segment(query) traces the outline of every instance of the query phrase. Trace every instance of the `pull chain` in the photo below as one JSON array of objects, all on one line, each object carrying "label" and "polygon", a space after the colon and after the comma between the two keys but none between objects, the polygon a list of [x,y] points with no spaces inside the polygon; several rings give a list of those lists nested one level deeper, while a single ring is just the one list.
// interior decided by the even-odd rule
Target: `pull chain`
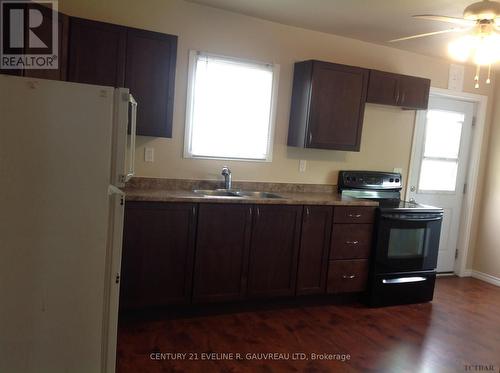
[{"label": "pull chain", "polygon": [[479,81],[480,69],[480,65],[477,65],[476,68],[476,74],[474,78],[475,84],[475,86],[474,86],[476,89],[479,88]]}]

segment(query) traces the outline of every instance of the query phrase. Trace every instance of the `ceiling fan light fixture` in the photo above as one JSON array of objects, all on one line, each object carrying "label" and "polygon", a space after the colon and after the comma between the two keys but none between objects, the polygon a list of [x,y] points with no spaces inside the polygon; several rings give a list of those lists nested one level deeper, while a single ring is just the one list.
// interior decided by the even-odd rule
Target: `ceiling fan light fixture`
[{"label": "ceiling fan light fixture", "polygon": [[475,65],[490,65],[500,60],[500,35],[496,33],[492,33],[487,35],[465,35],[456,39],[448,44],[448,52],[451,58],[460,62],[466,62],[471,57]]},{"label": "ceiling fan light fixture", "polygon": [[478,65],[490,65],[500,60],[500,35],[496,33],[491,33],[491,34],[483,36],[478,37],[478,40],[474,55],[474,63]]},{"label": "ceiling fan light fixture", "polygon": [[474,78],[475,88],[479,88],[480,71],[482,66],[488,66],[486,84],[490,84],[491,80],[491,65],[500,61],[500,1],[483,0],[472,4],[465,8],[463,14],[463,18],[432,14],[422,14],[412,16],[413,18],[451,23],[452,24],[462,26],[443,30],[418,34],[391,40],[389,42],[397,42],[453,32],[470,32],[463,36],[448,43],[448,53],[451,58],[460,62],[472,61],[476,66],[476,73]]},{"label": "ceiling fan light fixture", "polygon": [[500,16],[500,3],[494,1],[484,0],[483,1],[477,2],[470,5],[464,9],[463,18],[471,20],[492,20],[499,16]]},{"label": "ceiling fan light fixture", "polygon": [[474,47],[475,41],[475,37],[471,35],[465,35],[454,40],[448,44],[448,53],[452,59],[461,62],[466,62],[469,58]]}]

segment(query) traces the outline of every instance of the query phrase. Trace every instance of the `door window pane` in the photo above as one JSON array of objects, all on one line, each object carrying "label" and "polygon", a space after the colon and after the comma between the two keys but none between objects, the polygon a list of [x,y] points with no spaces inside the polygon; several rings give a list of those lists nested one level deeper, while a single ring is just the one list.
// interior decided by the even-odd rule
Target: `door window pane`
[{"label": "door window pane", "polygon": [[455,191],[458,165],[458,160],[453,161],[426,159],[422,160],[419,183],[419,190],[438,191]]},{"label": "door window pane", "polygon": [[464,114],[455,112],[436,110],[429,110],[427,116],[424,157],[453,158],[458,158],[459,152],[463,121],[464,121]]}]

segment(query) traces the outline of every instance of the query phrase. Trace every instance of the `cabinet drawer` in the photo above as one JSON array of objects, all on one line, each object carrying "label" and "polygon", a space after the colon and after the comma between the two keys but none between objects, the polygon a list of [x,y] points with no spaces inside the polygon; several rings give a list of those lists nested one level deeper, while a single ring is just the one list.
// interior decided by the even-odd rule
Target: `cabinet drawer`
[{"label": "cabinet drawer", "polygon": [[366,285],[368,274],[368,260],[332,260],[329,264],[327,287],[327,293],[360,292],[366,290]]},{"label": "cabinet drawer", "polygon": [[372,238],[373,224],[334,224],[333,228],[330,252],[330,259],[365,259],[369,258],[372,244]]},{"label": "cabinet drawer", "polygon": [[375,208],[371,207],[362,207],[355,206],[351,207],[334,207],[334,223],[373,223],[374,217]]}]

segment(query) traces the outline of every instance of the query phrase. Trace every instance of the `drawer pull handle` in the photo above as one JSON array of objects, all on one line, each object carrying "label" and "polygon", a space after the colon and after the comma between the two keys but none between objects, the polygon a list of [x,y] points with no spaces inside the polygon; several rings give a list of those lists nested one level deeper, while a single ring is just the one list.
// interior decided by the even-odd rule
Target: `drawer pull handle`
[{"label": "drawer pull handle", "polygon": [[356,278],[356,275],[342,275],[342,278],[345,279],[352,279]]},{"label": "drawer pull handle", "polygon": [[346,241],[346,244],[355,245],[356,245],[360,242],[356,240],[354,241]]},{"label": "drawer pull handle", "polygon": [[348,217],[354,218],[358,218],[362,216],[362,214],[354,214],[350,213],[349,215],[348,213]]}]

